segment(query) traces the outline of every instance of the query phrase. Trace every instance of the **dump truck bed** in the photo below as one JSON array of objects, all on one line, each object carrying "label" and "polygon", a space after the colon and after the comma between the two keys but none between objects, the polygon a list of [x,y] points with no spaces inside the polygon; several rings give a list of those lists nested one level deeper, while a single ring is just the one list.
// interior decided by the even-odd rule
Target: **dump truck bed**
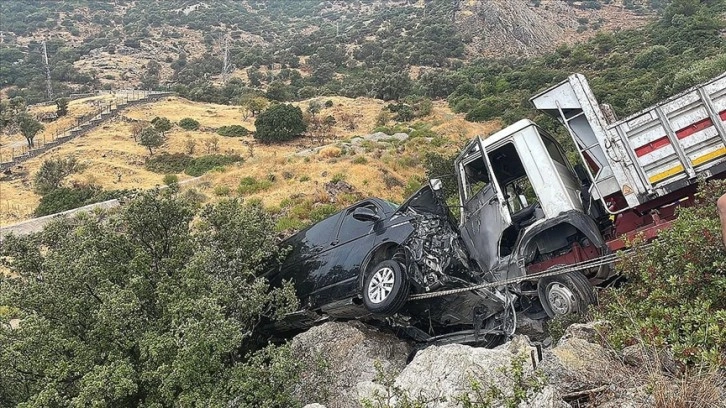
[{"label": "dump truck bed", "polygon": [[575,142],[593,181],[591,193],[594,198],[609,202],[618,202],[621,196],[627,204],[614,210],[619,211],[639,206],[696,182],[699,176],[708,178],[726,173],[726,72],[712,79],[621,120],[616,120],[610,110],[601,108],[584,75],[576,74],[530,99],[536,108],[559,119],[566,127]]},{"label": "dump truck bed", "polygon": [[631,156],[642,171],[641,177],[648,187],[655,189],[665,186],[678,180],[694,178],[726,160],[726,73],[709,82],[695,87],[624,119],[609,125],[606,130],[618,136],[628,148]]}]

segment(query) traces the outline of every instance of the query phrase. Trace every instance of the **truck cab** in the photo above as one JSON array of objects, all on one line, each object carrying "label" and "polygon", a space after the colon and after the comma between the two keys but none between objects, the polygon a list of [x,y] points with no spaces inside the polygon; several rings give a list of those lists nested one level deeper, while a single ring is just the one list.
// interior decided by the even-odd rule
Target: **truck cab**
[{"label": "truck cab", "polygon": [[595,222],[585,211],[586,204],[581,198],[582,184],[560,145],[550,136],[530,120],[522,120],[486,138],[478,137],[469,143],[455,161],[460,203],[460,232],[472,258],[484,273],[484,278],[493,282],[516,278],[547,269],[553,266],[588,259],[587,252],[595,256],[606,252],[606,246]]}]

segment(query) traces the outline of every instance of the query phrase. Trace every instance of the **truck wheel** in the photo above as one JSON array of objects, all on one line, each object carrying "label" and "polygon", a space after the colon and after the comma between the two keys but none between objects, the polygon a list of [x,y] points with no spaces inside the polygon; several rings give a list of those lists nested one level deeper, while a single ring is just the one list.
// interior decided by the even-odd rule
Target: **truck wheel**
[{"label": "truck wheel", "polygon": [[370,270],[364,281],[362,297],[365,306],[370,312],[378,314],[389,315],[395,314],[405,303],[409,297],[410,283],[408,277],[400,263],[392,260],[387,260],[378,264]]},{"label": "truck wheel", "polygon": [[585,277],[579,272],[570,272],[570,273],[543,278],[538,282],[538,293],[540,301],[548,316],[553,318],[559,315],[565,315],[584,312],[588,305],[596,303],[596,297],[593,288]]}]

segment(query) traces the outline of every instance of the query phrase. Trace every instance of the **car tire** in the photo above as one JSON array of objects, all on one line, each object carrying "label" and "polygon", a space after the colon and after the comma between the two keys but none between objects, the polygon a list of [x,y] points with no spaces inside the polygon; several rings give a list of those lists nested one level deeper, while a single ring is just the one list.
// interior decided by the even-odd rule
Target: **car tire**
[{"label": "car tire", "polygon": [[398,262],[391,260],[387,260],[378,264],[369,271],[364,280],[362,293],[362,297],[364,305],[370,312],[382,315],[393,315],[405,304],[409,296],[410,284],[408,277],[402,265]]},{"label": "car tire", "polygon": [[570,273],[543,278],[538,282],[538,293],[541,304],[549,317],[552,318],[559,316],[585,312],[589,305],[596,303],[597,299],[593,288],[590,284],[586,277],[579,272],[572,272]]}]

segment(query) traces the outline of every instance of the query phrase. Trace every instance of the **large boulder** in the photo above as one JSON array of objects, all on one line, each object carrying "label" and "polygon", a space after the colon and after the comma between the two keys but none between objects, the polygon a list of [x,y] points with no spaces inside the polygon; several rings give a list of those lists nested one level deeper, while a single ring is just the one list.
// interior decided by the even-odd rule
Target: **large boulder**
[{"label": "large boulder", "polygon": [[[398,375],[392,387],[385,388],[378,384],[359,384],[361,397],[377,403],[394,405],[405,399],[424,403],[428,407],[461,407],[461,399],[468,396],[471,401],[480,401],[490,389],[501,391],[505,397],[511,396],[514,382],[512,368],[516,365],[514,361],[521,358],[521,366],[526,376],[533,375],[537,351],[524,336],[518,336],[512,341],[496,349],[486,349],[454,344],[439,346],[431,346],[419,352],[404,370]],[[554,388],[549,387],[530,397],[529,404],[525,403],[521,407],[566,407]],[[482,392],[477,392],[478,387]]]},{"label": "large boulder", "polygon": [[304,403],[323,403],[328,408],[347,408],[360,406],[357,386],[359,382],[371,382],[382,373],[396,375],[405,367],[407,359],[412,350],[410,345],[391,334],[383,332],[359,322],[353,321],[344,323],[338,322],[330,322],[313,328],[293,338],[291,345],[294,355],[307,366],[296,396]]}]

